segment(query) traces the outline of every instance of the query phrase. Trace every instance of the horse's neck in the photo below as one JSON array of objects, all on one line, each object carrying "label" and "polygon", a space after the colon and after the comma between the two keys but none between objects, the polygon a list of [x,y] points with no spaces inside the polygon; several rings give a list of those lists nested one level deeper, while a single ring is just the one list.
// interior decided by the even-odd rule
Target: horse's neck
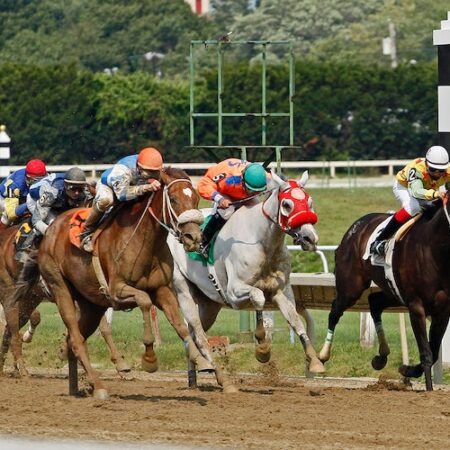
[{"label": "horse's neck", "polygon": [[248,233],[250,233],[254,240],[266,248],[267,252],[277,251],[278,248],[283,245],[285,234],[277,224],[278,204],[278,200],[276,195],[272,194],[264,203],[260,203],[241,212],[245,215],[245,222],[246,226],[241,228],[243,232],[244,227]]}]

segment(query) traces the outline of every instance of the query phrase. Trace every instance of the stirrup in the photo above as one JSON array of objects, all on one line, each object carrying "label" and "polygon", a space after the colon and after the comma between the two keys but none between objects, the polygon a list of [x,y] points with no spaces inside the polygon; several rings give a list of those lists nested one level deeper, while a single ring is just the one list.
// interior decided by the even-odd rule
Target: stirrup
[{"label": "stirrup", "polygon": [[80,243],[80,247],[85,251],[89,253],[92,253],[93,251],[92,238],[92,234],[90,233],[83,237],[83,238]]},{"label": "stirrup", "polygon": [[381,240],[383,241],[374,241],[371,246],[370,251],[372,254],[385,257],[386,244],[386,240]]}]

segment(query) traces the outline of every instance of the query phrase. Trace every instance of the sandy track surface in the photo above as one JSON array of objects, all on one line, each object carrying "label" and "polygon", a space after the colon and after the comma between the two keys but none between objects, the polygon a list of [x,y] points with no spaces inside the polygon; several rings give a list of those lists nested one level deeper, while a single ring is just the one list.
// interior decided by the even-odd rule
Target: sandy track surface
[{"label": "sandy track surface", "polygon": [[136,373],[133,381],[122,381],[110,371],[105,373],[106,384],[111,397],[109,401],[98,401],[89,396],[81,397],[69,397],[65,371],[34,371],[32,376],[26,379],[17,379],[8,374],[0,378],[0,434],[11,436],[32,436],[40,438],[62,438],[136,443],[145,446],[151,443],[217,448],[256,449],[365,449],[370,448],[385,449],[445,449],[449,447],[450,427],[450,391],[448,387],[439,387],[432,393],[424,392],[422,384],[406,387],[402,384],[380,380],[308,380],[300,378],[237,376],[233,378],[240,391],[236,394],[222,394],[211,376],[200,376],[198,389],[188,389],[184,375],[170,373],[148,374]]}]

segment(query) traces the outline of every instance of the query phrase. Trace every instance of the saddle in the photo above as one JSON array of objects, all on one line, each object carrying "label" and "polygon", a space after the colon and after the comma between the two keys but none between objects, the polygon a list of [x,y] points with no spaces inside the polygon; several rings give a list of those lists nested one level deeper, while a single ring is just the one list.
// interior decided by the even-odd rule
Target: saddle
[{"label": "saddle", "polygon": [[[85,230],[84,224],[86,220],[89,215],[91,208],[86,208],[76,211],[69,221],[69,238],[72,245],[83,251],[84,251],[81,245],[81,241],[82,235]],[[105,227],[99,226],[94,232],[92,236],[92,243],[95,247],[95,242]]]}]

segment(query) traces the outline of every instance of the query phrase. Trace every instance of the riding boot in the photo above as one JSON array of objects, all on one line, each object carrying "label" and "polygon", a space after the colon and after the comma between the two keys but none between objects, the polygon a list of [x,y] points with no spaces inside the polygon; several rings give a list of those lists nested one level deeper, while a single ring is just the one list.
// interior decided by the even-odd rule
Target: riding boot
[{"label": "riding boot", "polygon": [[97,206],[94,204],[89,215],[84,223],[84,230],[81,235],[81,247],[86,251],[90,253],[93,251],[92,242],[92,234],[95,230],[98,224],[103,216],[103,212],[99,210]]},{"label": "riding boot", "polygon": [[385,256],[385,249],[386,243],[389,238],[394,235],[397,230],[404,224],[396,219],[394,214],[385,227],[377,237],[375,241],[372,244],[370,249],[371,253],[381,256]]},{"label": "riding boot", "polygon": [[206,259],[208,256],[209,246],[215,234],[222,228],[226,221],[226,220],[217,213],[215,213],[211,218],[203,230],[202,235],[202,242],[200,248],[200,252]]}]

